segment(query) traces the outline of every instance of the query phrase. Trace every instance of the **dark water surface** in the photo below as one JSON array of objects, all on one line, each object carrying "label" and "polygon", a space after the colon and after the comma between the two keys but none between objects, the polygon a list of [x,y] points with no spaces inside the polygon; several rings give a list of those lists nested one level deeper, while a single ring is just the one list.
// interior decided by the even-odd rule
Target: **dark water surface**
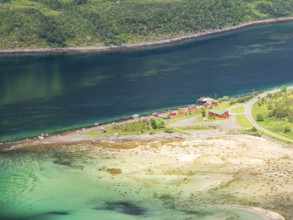
[{"label": "dark water surface", "polygon": [[244,30],[166,47],[128,52],[87,54],[0,56],[0,140],[7,140],[26,137],[46,132],[56,131],[93,124],[95,122],[106,122],[137,113],[143,113],[193,103],[198,96],[220,96],[227,95],[232,96],[286,84],[293,84],[293,22],[281,24],[275,24],[249,28]]}]

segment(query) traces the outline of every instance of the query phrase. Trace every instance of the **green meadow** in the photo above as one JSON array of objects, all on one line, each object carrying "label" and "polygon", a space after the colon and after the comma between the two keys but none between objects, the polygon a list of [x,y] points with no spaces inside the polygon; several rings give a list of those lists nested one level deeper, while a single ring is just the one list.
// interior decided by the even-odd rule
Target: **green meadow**
[{"label": "green meadow", "polygon": [[289,90],[283,87],[282,91],[272,94],[270,94],[266,97],[259,100],[252,108],[252,112],[253,116],[258,123],[263,127],[285,137],[289,138],[293,138],[293,90],[291,89]]}]

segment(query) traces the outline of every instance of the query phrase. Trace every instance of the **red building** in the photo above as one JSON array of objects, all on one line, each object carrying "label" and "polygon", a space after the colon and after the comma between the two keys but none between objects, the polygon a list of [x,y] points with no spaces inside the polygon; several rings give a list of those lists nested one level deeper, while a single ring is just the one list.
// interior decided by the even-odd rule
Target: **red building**
[{"label": "red building", "polygon": [[189,107],[188,105],[188,110],[191,111],[196,109],[196,106],[194,105],[190,105]]},{"label": "red building", "polygon": [[169,112],[169,116],[175,116],[176,114],[176,112],[172,111],[173,112]]},{"label": "red building", "polygon": [[223,109],[219,110],[211,109],[213,110],[209,110],[208,113],[209,116],[213,116],[219,118],[227,118],[229,117],[229,113],[228,110]]},{"label": "red building", "polygon": [[155,112],[151,114],[153,117],[158,117],[160,115],[156,112]]}]

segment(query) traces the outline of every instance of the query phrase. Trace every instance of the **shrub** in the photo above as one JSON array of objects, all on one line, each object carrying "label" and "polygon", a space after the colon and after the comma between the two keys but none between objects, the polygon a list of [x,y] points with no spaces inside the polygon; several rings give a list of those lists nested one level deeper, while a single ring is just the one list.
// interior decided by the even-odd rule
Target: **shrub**
[{"label": "shrub", "polygon": [[270,98],[274,98],[273,97],[272,93],[268,93],[267,96],[267,98],[272,99]]},{"label": "shrub", "polygon": [[74,0],[73,3],[73,4],[78,5],[80,5],[88,3],[88,0]]},{"label": "shrub", "polygon": [[229,104],[232,105],[237,103],[237,98],[231,98]]},{"label": "shrub", "polygon": [[273,108],[272,104],[269,104],[268,106],[268,110],[272,110]]},{"label": "shrub", "polygon": [[156,119],[152,118],[150,119],[151,127],[154,129],[164,128],[165,126],[165,124],[163,120],[159,118],[160,119]]},{"label": "shrub", "polygon": [[165,124],[163,120],[162,119],[158,119],[156,120],[157,128],[164,128],[165,126]]},{"label": "shrub", "polygon": [[288,133],[292,131],[291,130],[290,126],[285,126],[284,129],[284,133]]},{"label": "shrub", "polygon": [[70,34],[56,22],[56,20],[50,17],[44,17],[43,19],[42,17],[41,23],[38,30],[38,35],[39,37],[44,39],[45,40],[51,45],[58,46],[66,46],[66,45],[65,41],[67,37],[70,37]]},{"label": "shrub", "polygon": [[259,113],[259,114],[256,115],[256,120],[259,121],[264,121],[264,119],[263,115]]},{"label": "shrub", "polygon": [[224,96],[224,98],[223,96],[221,100],[224,101],[229,101],[230,100],[229,96]]},{"label": "shrub", "polygon": [[157,127],[156,120],[152,118],[150,120],[151,126],[153,129],[157,129]]},{"label": "shrub", "polygon": [[286,86],[282,86],[281,88],[281,92],[282,92],[286,93],[287,91],[287,87]]},{"label": "shrub", "polygon": [[122,172],[123,171],[119,168],[109,168],[105,170],[113,175],[121,174]]}]

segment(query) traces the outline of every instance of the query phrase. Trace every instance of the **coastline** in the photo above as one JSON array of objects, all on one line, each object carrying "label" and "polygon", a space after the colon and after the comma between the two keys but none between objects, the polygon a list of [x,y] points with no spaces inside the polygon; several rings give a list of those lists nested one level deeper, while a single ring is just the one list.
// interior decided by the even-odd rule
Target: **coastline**
[{"label": "coastline", "polygon": [[[92,123],[88,125],[80,126],[73,128],[68,128],[63,130],[59,130],[51,132],[46,133],[47,136],[64,136],[69,134],[67,133],[75,133],[87,130],[93,129],[104,126],[110,125],[114,123],[124,123],[133,121],[135,119],[131,116],[125,116],[127,117],[122,117],[118,119],[104,122],[100,122]],[[1,150],[1,145],[23,142],[23,141],[27,141],[38,140],[38,136],[42,134],[39,133],[34,135],[23,137],[13,139],[5,140],[0,140],[0,152]],[[156,112],[160,114],[166,114],[171,111],[175,111],[179,109],[180,108],[186,108],[188,105],[184,106],[180,106],[172,108],[164,109]],[[148,112],[143,114],[139,114],[140,119],[144,118],[151,117],[152,113],[153,112]],[[191,105],[193,104],[188,104]]]},{"label": "coastline", "polygon": [[[44,137],[45,143],[47,139],[53,138],[54,144],[59,144],[63,143],[70,144],[80,142],[84,142],[96,140],[107,140],[114,141],[129,140],[145,139],[144,135],[124,135],[120,137],[107,136],[93,139],[84,137],[79,135],[91,130],[96,129],[114,124],[121,124],[135,121],[136,119],[131,116],[127,116],[117,119],[104,122],[99,122],[93,123],[79,127],[72,128],[68,128],[63,130],[55,131],[46,133],[46,132],[24,137],[15,138],[15,139],[0,140],[0,151],[8,147],[17,145],[25,143],[37,142],[39,145],[43,140],[38,137]],[[186,108],[195,103],[190,103],[183,106],[180,106],[163,109],[155,112],[159,114],[160,116],[165,115],[172,111],[176,111],[182,108]],[[268,140],[284,147],[292,148],[292,145],[288,143],[282,142],[276,139],[261,135],[260,137]],[[140,120],[152,117],[152,112],[147,112],[138,115]],[[248,134],[237,133],[233,132],[220,132],[223,136],[248,135]],[[267,90],[259,91],[255,94],[262,93],[266,93],[272,91],[271,89]],[[158,134],[159,138],[161,138],[165,135],[169,137],[167,133]],[[156,135],[147,136],[147,139],[151,138],[152,139],[156,137]],[[234,97],[239,97],[247,95],[251,95],[253,93],[249,93]],[[70,137],[73,138],[73,141],[69,141]],[[179,137],[175,134],[176,139]],[[293,88],[293,86],[291,86],[287,88]],[[170,135],[172,139],[173,135]],[[254,136],[253,134],[248,136]],[[76,136],[80,136],[77,138]],[[65,140],[61,140],[64,138]]]},{"label": "coastline", "polygon": [[[0,140],[0,151],[8,149],[12,146],[21,145],[34,142],[38,144],[45,142],[48,138],[49,140],[48,144],[69,144],[96,141],[102,140],[113,141],[117,142],[125,140],[141,140],[157,138],[164,138],[165,137],[173,139],[175,136],[175,140],[183,138],[178,136],[178,133],[174,133],[174,135],[170,135],[166,133],[159,133],[156,135],[123,135],[118,137],[110,136],[102,136],[98,138],[90,138],[82,135],[80,135],[89,131],[114,124],[120,124],[132,122],[137,119],[132,116],[127,116],[117,119],[104,122],[99,122],[93,123],[79,127],[72,128],[68,128],[63,130],[56,131],[45,133],[47,132],[36,134],[31,136],[21,137],[13,139],[5,140]],[[194,105],[194,103],[190,103],[183,106],[180,106],[163,109],[155,112],[162,116],[167,114],[172,111],[176,111],[182,108],[187,108],[191,105]],[[274,143],[286,148],[292,148],[292,144],[275,139],[265,135],[260,135],[260,137]],[[256,136],[252,134],[232,132],[232,130],[227,132],[223,131],[220,132],[220,136],[243,136],[241,135]],[[152,112],[147,112],[138,115],[140,120],[146,119],[152,117]],[[256,92],[255,96],[260,93],[261,94],[279,90],[275,88],[274,90],[269,89]],[[253,93],[249,93],[238,96],[233,97],[239,97],[249,95]],[[219,134],[214,135],[207,135],[210,136],[219,136]],[[292,89],[293,86],[289,86],[288,88]],[[257,100],[257,97],[253,98]],[[208,132],[212,134],[214,132]],[[40,137],[45,139],[40,139]],[[53,140],[53,143],[50,141]]]},{"label": "coastline", "polygon": [[243,23],[235,26],[230,26],[215,30],[202,32],[190,35],[183,36],[165,40],[161,40],[148,42],[144,42],[133,44],[129,44],[117,46],[98,46],[78,47],[56,48],[43,48],[33,49],[29,48],[23,49],[10,49],[0,50],[0,55],[19,54],[53,54],[76,53],[82,53],[105,52],[128,51],[130,50],[148,48],[166,45],[170,45],[181,42],[194,39],[200,39],[206,37],[228,32],[239,30],[249,27],[263,25],[267,24],[293,22],[293,17],[288,17],[286,18],[278,18],[262,20]]},{"label": "coastline", "polygon": [[[271,203],[269,199],[277,196],[280,203],[290,204],[287,190],[293,181],[286,176],[291,170],[291,163],[287,163],[293,156],[292,148],[286,148],[265,138],[249,135],[228,134],[224,131],[211,130],[204,132],[196,130],[189,135],[177,133],[154,133],[142,134],[101,136],[93,137],[87,136],[88,129],[69,131],[55,135],[46,136],[41,139],[25,140],[8,144],[0,145],[0,154],[4,155],[16,152],[39,152],[61,151],[60,156],[67,148],[71,153],[75,149],[86,150],[90,154],[85,158],[99,161],[101,169],[95,170],[95,176],[103,177],[103,180],[108,179],[112,184],[116,174],[120,181],[117,185],[121,190],[121,180],[127,185],[129,176],[132,181],[151,183],[155,191],[164,192],[166,184],[175,187],[155,198],[167,202],[165,195],[181,200],[193,198],[193,202],[208,204],[214,203],[217,207],[224,208],[229,211],[230,215],[242,216],[241,219],[246,216],[254,216],[262,220],[282,220],[291,215],[289,210],[283,210]],[[67,160],[76,162],[73,154],[65,154],[65,158],[59,157],[55,162],[54,167],[59,165],[66,166]],[[279,173],[278,186],[275,185],[275,172]],[[146,200],[152,200],[154,193],[150,193]],[[231,200],[222,198],[230,198],[229,195],[235,195]],[[110,173],[116,170],[122,173]],[[196,195],[194,199],[191,195]]]},{"label": "coastline", "polygon": [[[269,220],[284,220],[286,215],[290,216],[291,211],[283,211],[270,202],[270,198],[277,196],[279,203],[291,204],[287,199],[288,187],[292,184],[292,180],[286,176],[292,165],[288,161],[293,155],[292,149],[281,148],[276,144],[261,138],[250,136],[241,136],[237,137],[218,135],[220,136],[200,135],[191,137],[182,135],[174,136],[167,134],[157,135],[146,135],[144,139],[138,139],[134,141],[130,139],[110,140],[99,140],[83,142],[78,142],[71,144],[61,143],[57,145],[45,139],[32,143],[28,143],[27,148],[13,148],[7,151],[12,151],[25,152],[50,152],[49,148],[56,152],[60,152],[61,159],[63,154],[71,161],[73,166],[80,164],[74,159],[85,156],[87,160],[98,161],[100,169],[96,169],[91,163],[87,164],[94,169],[95,176],[103,177],[100,181],[108,180],[120,190],[122,185],[135,182],[147,184],[147,188],[142,187],[139,195],[146,195],[145,200],[153,202],[153,192],[160,192],[156,198],[164,202],[170,202],[161,195],[170,195],[176,201],[192,201],[192,204],[201,204],[203,209],[206,204],[213,204],[221,210],[228,211],[234,215],[240,215],[242,220],[246,216],[260,216],[256,219]],[[279,185],[275,186],[275,177],[274,172],[278,172],[280,176],[278,180]],[[108,173],[110,169],[118,169],[122,172],[118,174]],[[65,152],[73,152],[74,149],[80,149],[81,154],[69,154]],[[229,194],[236,195],[230,200]],[[132,199],[133,194],[127,191]],[[84,156],[82,152],[89,152]],[[136,195],[138,190],[133,190]],[[128,147],[131,143],[134,147]],[[4,155],[11,152],[4,152]],[[196,196],[191,198],[191,194]],[[59,165],[55,163],[54,167]]]}]

